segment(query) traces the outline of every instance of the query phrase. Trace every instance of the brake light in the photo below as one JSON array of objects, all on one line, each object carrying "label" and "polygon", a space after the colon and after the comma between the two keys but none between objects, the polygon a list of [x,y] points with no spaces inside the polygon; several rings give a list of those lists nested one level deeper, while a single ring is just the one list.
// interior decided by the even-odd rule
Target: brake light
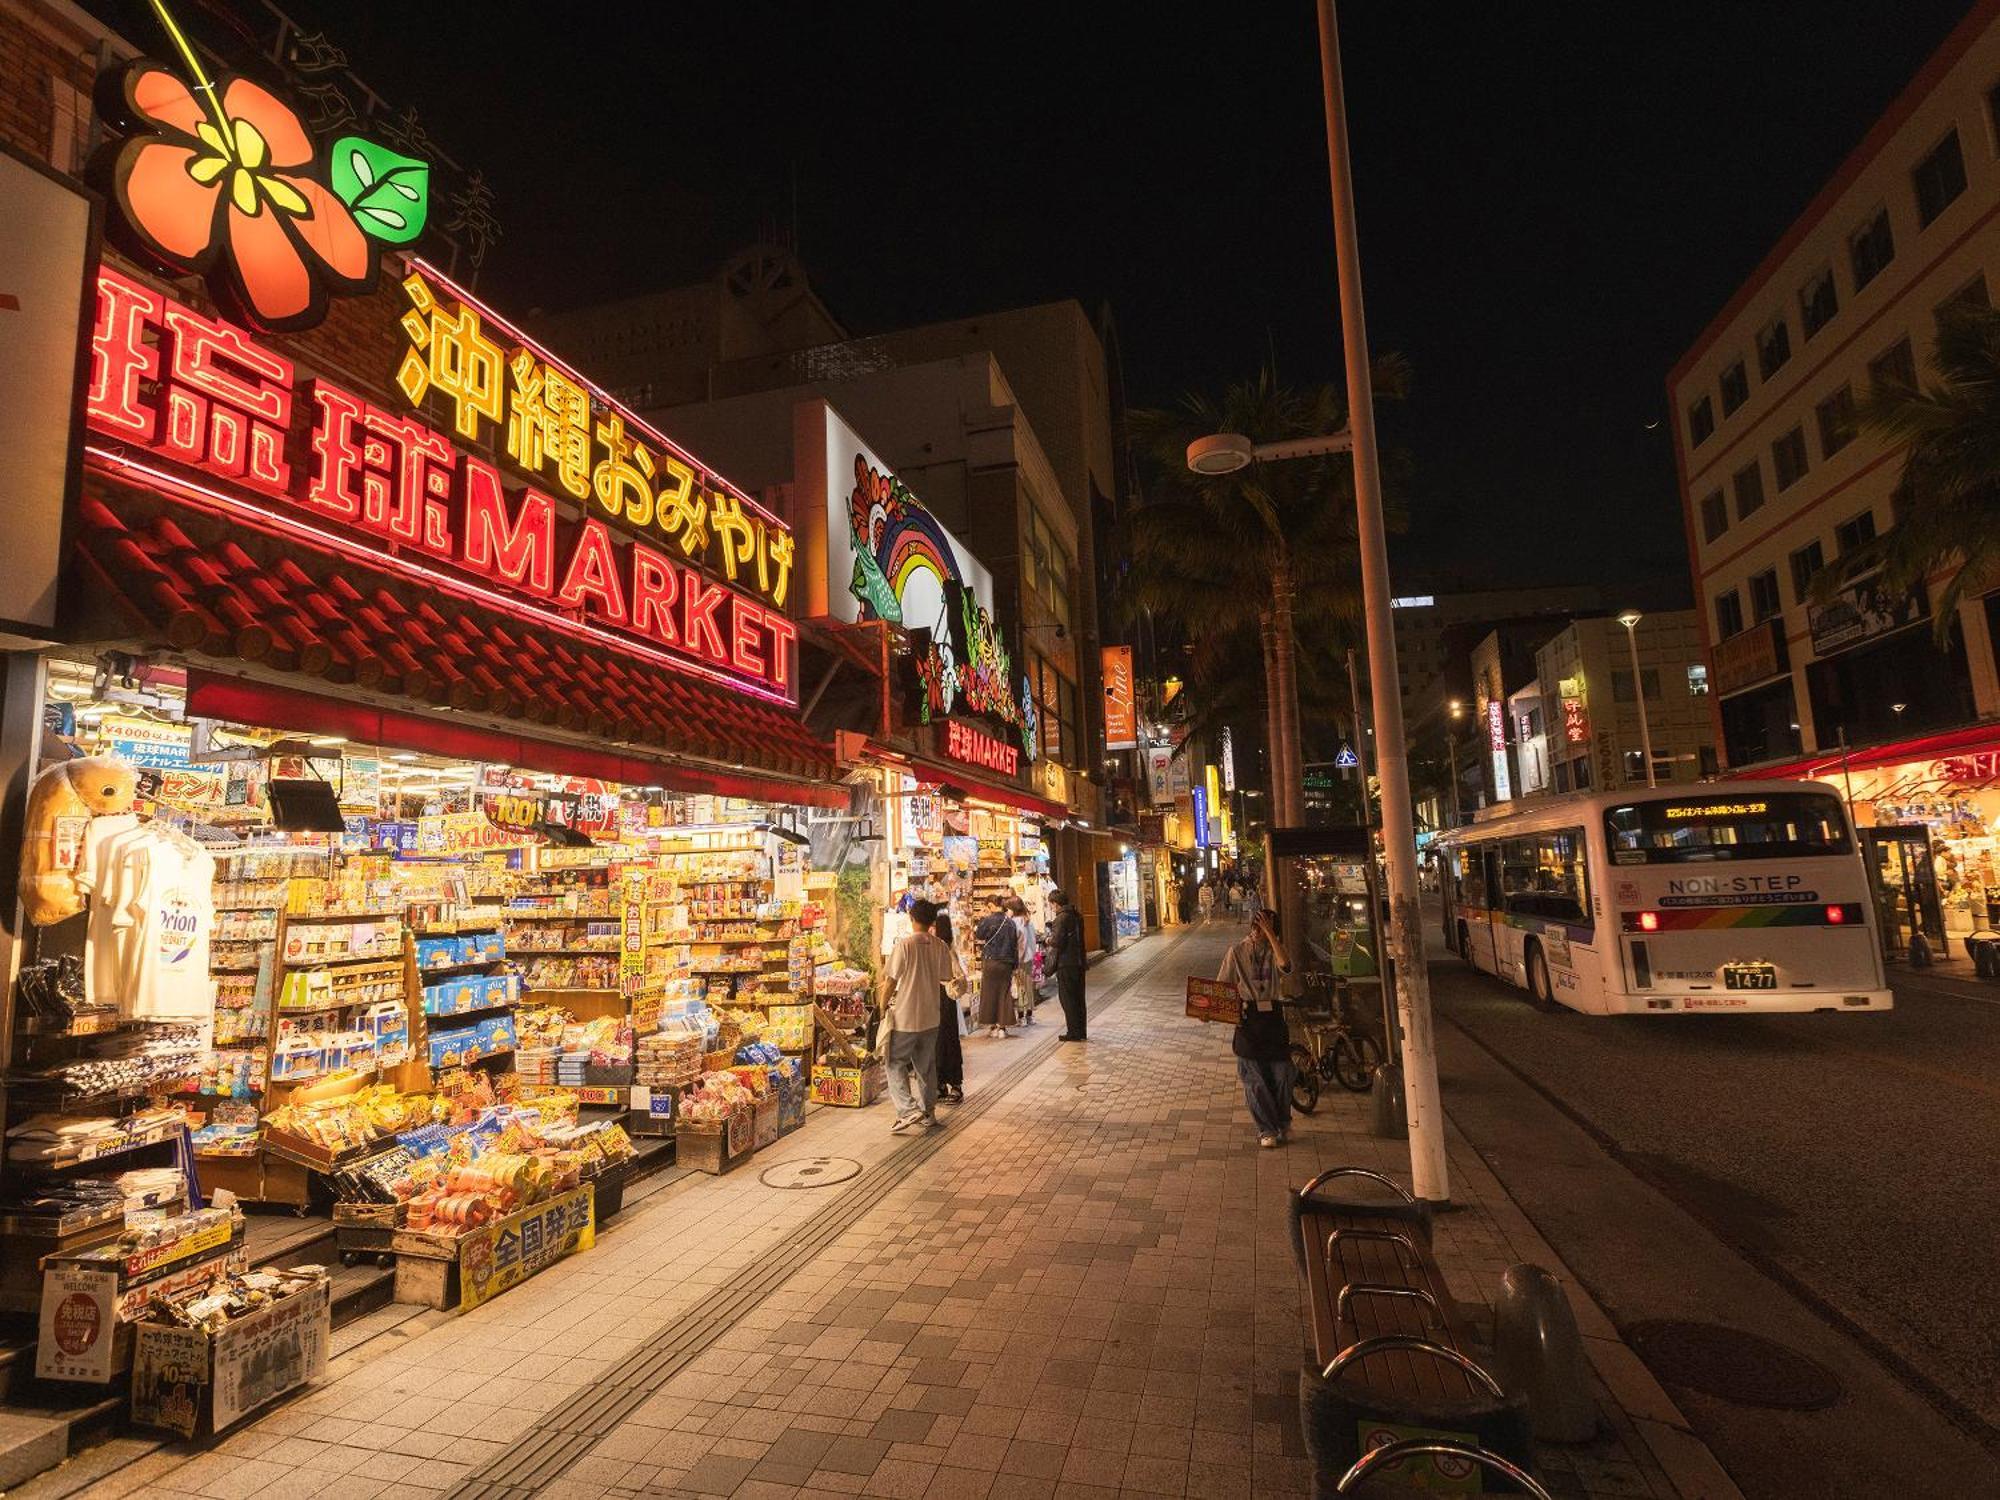
[{"label": "brake light", "polygon": [[1652,911],[1641,911],[1637,917],[1637,923],[1639,930],[1650,933],[1659,931],[1660,922],[1659,913]]},{"label": "brake light", "polygon": [[1845,909],[1839,905],[1828,905],[1825,909],[1825,919],[1829,925],[1843,925],[1848,918]]}]

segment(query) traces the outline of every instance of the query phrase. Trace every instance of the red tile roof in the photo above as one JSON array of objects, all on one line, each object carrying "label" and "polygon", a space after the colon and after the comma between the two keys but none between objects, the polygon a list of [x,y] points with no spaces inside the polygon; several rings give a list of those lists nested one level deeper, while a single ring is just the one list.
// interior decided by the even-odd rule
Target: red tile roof
[{"label": "red tile roof", "polygon": [[408,583],[331,556],[303,552],[242,528],[111,486],[84,498],[75,542],[78,565],[136,630],[172,648],[226,660],[231,658],[377,693],[576,733],[785,777],[830,781],[837,778],[831,747],[815,738],[795,715],[782,707],[543,630],[447,596],[428,596]]}]

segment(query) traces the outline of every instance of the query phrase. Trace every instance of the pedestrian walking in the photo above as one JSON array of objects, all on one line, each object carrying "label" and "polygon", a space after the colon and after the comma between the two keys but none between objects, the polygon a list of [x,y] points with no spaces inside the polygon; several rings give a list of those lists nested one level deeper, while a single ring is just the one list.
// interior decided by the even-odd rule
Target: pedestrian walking
[{"label": "pedestrian walking", "polygon": [[1026,903],[1018,897],[1008,907],[1017,931],[1018,948],[1013,980],[1016,1017],[1023,1026],[1034,1025],[1034,1011],[1037,1000],[1034,970],[1038,939]]},{"label": "pedestrian walking", "polygon": [[952,923],[948,913],[939,911],[933,929],[935,935],[952,951],[954,978],[941,994],[940,1015],[937,1031],[936,1064],[937,1097],[940,1103],[951,1104],[963,1102],[962,1014],[959,993],[964,987],[963,971],[958,959]]},{"label": "pedestrian walking", "polygon": [[989,1038],[1005,1039],[1013,1008],[1013,976],[1018,963],[1019,930],[1009,909],[1011,897],[994,897],[990,912],[980,920],[974,931],[974,948],[980,963],[978,1023],[987,1027]]},{"label": "pedestrian walking", "polygon": [[1085,951],[1081,918],[1065,892],[1057,890],[1048,897],[1053,912],[1048,937],[1048,950],[1055,969],[1059,1000],[1064,1014],[1065,1028],[1057,1040],[1065,1042],[1087,1041],[1087,1015],[1085,993]]},{"label": "pedestrian walking", "polygon": [[1201,918],[1204,923],[1211,919],[1216,901],[1215,887],[1212,881],[1204,880],[1200,886],[1197,898],[1197,902]]},{"label": "pedestrian walking", "polygon": [[1227,950],[1217,979],[1234,985],[1243,1006],[1242,1017],[1234,1032],[1232,1046],[1249,1113],[1259,1134],[1259,1147],[1274,1148],[1288,1140],[1291,1114],[1290,1093],[1294,1070],[1290,1058],[1290,1040],[1279,994],[1279,976],[1290,971],[1293,966],[1276,932],[1277,913],[1265,907],[1253,913],[1250,933]]},{"label": "pedestrian walking", "polygon": [[935,1127],[936,1036],[944,987],[961,973],[955,953],[933,931],[939,908],[934,903],[919,898],[908,909],[913,930],[897,941],[885,966],[882,1026],[887,1036],[886,1059],[887,1086],[896,1110],[891,1132],[900,1134],[916,1126]]}]

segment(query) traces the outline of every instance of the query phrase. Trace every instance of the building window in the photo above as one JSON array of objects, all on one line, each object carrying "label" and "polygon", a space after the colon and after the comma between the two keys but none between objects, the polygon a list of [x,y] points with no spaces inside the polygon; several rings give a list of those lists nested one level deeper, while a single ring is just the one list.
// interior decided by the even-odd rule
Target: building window
[{"label": "building window", "polygon": [[1884,207],[1870,220],[1851,235],[1849,244],[1851,264],[1857,291],[1867,284],[1893,261],[1894,243],[1887,211]]},{"label": "building window", "polygon": [[1829,458],[1846,446],[1856,436],[1857,428],[1854,398],[1850,384],[1844,384],[1814,407],[1821,444],[1822,459]]},{"label": "building window", "polygon": [[65,80],[51,77],[50,84],[52,126],[48,157],[49,163],[55,170],[74,176],[81,175],[87,153],[92,116],[92,104],[88,93],[73,86]]},{"label": "building window", "polygon": [[1753,463],[1736,472],[1733,478],[1733,485],[1737,521],[1746,519],[1763,505],[1765,497],[1759,464]]},{"label": "building window", "polygon": [[1565,793],[1571,790],[1570,779],[1570,762],[1557,762],[1553,768],[1553,789],[1559,793]]},{"label": "building window", "polygon": [[1954,201],[1964,192],[1967,184],[1965,168],[1958,134],[1955,128],[1913,169],[1912,177],[1921,227],[1927,227]]},{"label": "building window", "polygon": [[1686,667],[1689,696],[1706,696],[1710,693],[1709,672],[1706,663],[1695,663]]},{"label": "building window", "polygon": [[1890,391],[1915,391],[1917,384],[1916,370],[1910,338],[1905,337],[1869,363],[1868,370],[1872,394],[1879,394]]},{"label": "building window", "polygon": [[1831,267],[1822,269],[1799,293],[1803,338],[1809,340],[1834,317],[1838,307],[1837,294]]},{"label": "building window", "polygon": [[1875,519],[1871,509],[1860,513],[1835,527],[1836,555],[1845,556],[1871,542],[1876,536]]},{"label": "building window", "polygon": [[1726,418],[1742,407],[1748,398],[1747,372],[1743,361],[1738,359],[1720,373],[1720,388],[1722,412]]},{"label": "building window", "polygon": [[1805,604],[1814,581],[1825,565],[1820,541],[1816,540],[1790,554],[1789,562],[1794,596],[1799,603]]},{"label": "building window", "polygon": [[1752,576],[1748,583],[1749,597],[1753,623],[1759,623],[1779,615],[1782,607],[1776,570],[1772,567]]},{"label": "building window", "polygon": [[1940,329],[1952,313],[1963,309],[1989,309],[1991,304],[1984,273],[1980,273],[1938,305],[1934,311],[1934,318]]},{"label": "building window", "polygon": [[[1612,674],[1613,697],[1615,702],[1628,703],[1633,701],[1633,678],[1629,671],[1613,669]],[[1660,696],[1660,683],[1657,668],[1644,668],[1640,674],[1647,700],[1658,700]]]},{"label": "building window", "polygon": [[1729,524],[1726,503],[1722,491],[1716,490],[1701,501],[1700,511],[1705,542],[1713,542],[1723,535]]},{"label": "building window", "polygon": [[1646,779],[1645,758],[1641,750],[1629,750],[1624,753],[1624,777],[1629,782],[1641,782]]},{"label": "building window", "polygon": [[1718,640],[1726,640],[1742,632],[1744,625],[1740,598],[1736,590],[1732,589],[1715,598],[1715,610]]},{"label": "building window", "polygon": [[1802,426],[1795,426],[1773,444],[1774,471],[1778,490],[1782,492],[1803,477],[1807,469],[1806,444]]},{"label": "building window", "polygon": [[1788,362],[1791,354],[1788,325],[1782,314],[1777,317],[1758,334],[1756,341],[1761,379],[1768,380]]},{"label": "building window", "polygon": [[1055,623],[1067,626],[1071,624],[1070,584],[1073,564],[1070,556],[1045,522],[1039,510],[1031,507],[1026,549],[1024,549],[1023,578],[1030,591],[1047,605]]},{"label": "building window", "polygon": [[1080,699],[1077,687],[1062,676],[1048,659],[1037,656],[1031,658],[1030,677],[1041,727],[1042,754],[1052,760],[1071,765],[1081,764],[1084,753],[1078,709]]},{"label": "building window", "polygon": [[1688,422],[1691,446],[1698,446],[1711,436],[1715,428],[1715,419],[1711,399],[1705,394],[1688,409]]},{"label": "building window", "polygon": [[1587,790],[1591,787],[1592,781],[1591,763],[1588,758],[1579,758],[1573,762],[1575,788],[1580,791]]},{"label": "building window", "polygon": [[1698,747],[1699,774],[1704,779],[1716,776],[1719,772],[1719,764],[1716,749],[1713,745],[1703,745]]}]

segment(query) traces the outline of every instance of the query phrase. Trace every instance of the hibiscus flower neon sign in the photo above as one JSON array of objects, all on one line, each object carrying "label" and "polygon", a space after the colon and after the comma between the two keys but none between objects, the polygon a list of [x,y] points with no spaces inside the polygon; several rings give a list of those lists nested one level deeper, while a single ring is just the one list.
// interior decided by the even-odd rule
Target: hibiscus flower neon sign
[{"label": "hibiscus flower neon sign", "polygon": [[329,296],[364,294],[373,288],[378,259],[373,240],[402,245],[422,233],[428,210],[428,166],[356,137],[342,137],[322,160],[296,111],[266,87],[241,76],[210,77],[162,0],[151,3],[180,60],[182,72],[145,58],[103,74],[99,89],[99,114],[127,137],[105,151],[109,195],[117,208],[112,232],[120,247],[170,273],[200,274],[231,317],[265,331],[296,331],[323,321]]}]

